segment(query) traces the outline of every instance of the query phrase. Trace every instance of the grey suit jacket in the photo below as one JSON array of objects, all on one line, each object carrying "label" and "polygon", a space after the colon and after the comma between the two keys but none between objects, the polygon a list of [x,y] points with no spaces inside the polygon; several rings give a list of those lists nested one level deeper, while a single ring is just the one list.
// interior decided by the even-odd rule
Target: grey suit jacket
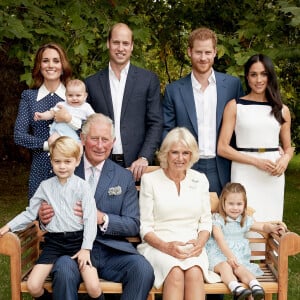
[{"label": "grey suit jacket", "polygon": [[[164,122],[163,138],[172,128],[179,126],[188,128],[198,142],[198,132],[196,110],[193,93],[191,78],[191,73],[189,75],[170,84],[166,88],[163,104]],[[237,78],[223,73],[215,72],[217,91],[217,102],[216,119],[217,123],[216,130],[216,134],[217,140],[219,135],[222,121],[223,112],[227,102],[233,99],[237,99],[244,94],[240,80]],[[231,165],[230,161],[217,155],[216,157],[219,176],[220,181],[222,185],[230,181],[230,169]]]},{"label": "grey suit jacket", "polygon": [[[97,208],[105,213],[109,216],[109,225],[107,231],[103,232],[98,228],[97,236],[95,242],[96,243],[100,243],[110,247],[116,249],[129,253],[138,253],[132,244],[127,241],[125,237],[138,235],[140,227],[140,217],[138,199],[136,188],[131,172],[126,169],[107,159],[104,164],[98,183],[95,193],[95,199]],[[82,158],[80,165],[76,169],[75,173],[82,178],[85,178],[84,173],[84,162]],[[121,192],[117,195],[110,195],[109,190],[115,187],[120,187]]]},{"label": "grey suit jacket", "polygon": [[[129,69],[123,98],[121,114],[121,136],[125,162],[125,166],[129,167],[133,161],[142,156],[147,158],[151,164],[156,149],[160,146],[161,138],[161,133],[163,129],[163,119],[161,102],[160,97],[160,86],[158,78],[154,73],[132,65],[130,65]],[[114,115],[109,80],[109,69],[106,68],[91,76],[86,79],[86,84],[88,95],[88,101],[96,112],[105,114],[114,120]]]}]

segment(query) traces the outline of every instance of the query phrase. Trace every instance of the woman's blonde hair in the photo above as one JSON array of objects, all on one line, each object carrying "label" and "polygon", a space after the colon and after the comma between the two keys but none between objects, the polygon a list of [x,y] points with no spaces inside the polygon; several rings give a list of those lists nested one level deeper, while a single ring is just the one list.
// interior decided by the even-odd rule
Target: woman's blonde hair
[{"label": "woman's blonde hair", "polygon": [[238,183],[230,182],[232,183],[227,183],[224,187],[220,196],[219,205],[219,214],[223,217],[225,224],[226,222],[225,203],[226,199],[229,194],[236,193],[241,193],[243,196],[244,206],[244,210],[242,214],[241,213],[242,218],[240,224],[242,228],[243,226],[246,218],[247,204],[247,200],[246,191],[243,185],[239,183]]},{"label": "woman's blonde hair", "polygon": [[69,157],[74,157],[77,161],[79,160],[81,156],[81,152],[79,143],[73,139],[69,137],[65,136],[62,136],[57,139],[49,146],[49,150],[51,159],[52,159],[54,150],[56,150],[63,154],[64,156]]},{"label": "woman's blonde hair", "polygon": [[163,141],[160,149],[157,156],[160,163],[161,168],[167,169],[166,168],[168,167],[168,163],[167,159],[168,153],[173,145],[179,143],[180,143],[187,147],[191,153],[191,157],[190,161],[188,165],[189,168],[196,162],[199,160],[199,150],[197,142],[194,137],[190,132],[189,130],[184,127],[177,127],[173,129],[166,135],[166,136]]}]

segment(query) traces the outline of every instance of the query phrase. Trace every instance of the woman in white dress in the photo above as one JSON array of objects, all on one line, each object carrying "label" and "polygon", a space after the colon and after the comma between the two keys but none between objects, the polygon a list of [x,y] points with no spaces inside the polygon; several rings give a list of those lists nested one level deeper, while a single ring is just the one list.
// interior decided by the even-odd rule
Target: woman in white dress
[{"label": "woman in white dress", "polygon": [[208,270],[208,260],[205,248],[205,244],[211,234],[212,224],[208,181],[205,175],[189,168],[199,159],[199,153],[197,143],[192,134],[185,128],[175,128],[168,133],[163,142],[158,155],[161,168],[153,172],[142,175],[141,181],[140,200],[141,226],[140,231],[143,243],[138,246],[138,251],[148,259],[154,269],[155,277],[154,287],[160,288],[163,284],[163,300],[169,300],[195,300],[205,299],[204,284],[204,279],[209,282],[216,282],[220,280],[218,275]]},{"label": "woman in white dress", "polygon": [[[218,154],[228,159],[232,160],[231,177],[231,182],[238,182],[244,185],[247,191],[249,206],[255,209],[254,217],[258,221],[282,220],[283,215],[284,197],[284,173],[293,154],[294,150],[291,145],[291,136],[290,132],[291,118],[288,107],[282,103],[275,71],[273,64],[269,57],[261,54],[257,54],[249,58],[245,65],[245,77],[248,94],[240,99],[233,99],[227,105],[224,111],[222,126],[218,144]],[[235,133],[237,148],[231,147],[230,142],[233,133]]]}]

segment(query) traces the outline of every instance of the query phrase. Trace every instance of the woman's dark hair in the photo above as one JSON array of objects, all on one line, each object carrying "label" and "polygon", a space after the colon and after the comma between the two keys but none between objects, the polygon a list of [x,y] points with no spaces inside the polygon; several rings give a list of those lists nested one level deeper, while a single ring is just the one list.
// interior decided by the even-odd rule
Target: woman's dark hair
[{"label": "woman's dark hair", "polygon": [[72,70],[66,54],[63,48],[59,45],[55,43],[49,43],[41,46],[38,50],[36,54],[34,62],[34,66],[32,72],[33,83],[32,88],[38,88],[43,84],[44,80],[44,79],[40,71],[43,52],[47,49],[53,49],[57,51],[60,57],[61,62],[62,66],[62,71],[63,71],[60,77],[62,83],[65,85],[67,81],[71,78],[72,72]]},{"label": "woman's dark hair", "polygon": [[246,84],[248,94],[252,90],[249,86],[247,77],[248,77],[251,66],[255,63],[260,62],[264,65],[268,78],[268,82],[266,90],[266,95],[267,101],[271,104],[272,108],[272,112],[277,121],[282,125],[285,121],[282,115],[282,110],[283,104],[281,99],[277,77],[275,71],[274,66],[271,60],[268,56],[261,54],[257,54],[250,57],[246,63],[244,67],[245,82]]}]

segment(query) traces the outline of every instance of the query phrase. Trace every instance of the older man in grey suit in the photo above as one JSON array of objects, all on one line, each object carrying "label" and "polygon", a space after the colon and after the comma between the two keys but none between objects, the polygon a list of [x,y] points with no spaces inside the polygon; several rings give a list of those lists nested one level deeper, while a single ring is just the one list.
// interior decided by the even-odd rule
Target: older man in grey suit
[{"label": "older man in grey suit", "polygon": [[188,45],[188,54],[191,60],[192,67],[192,71],[189,75],[170,84],[166,88],[163,104],[164,122],[164,136],[173,128],[179,126],[188,128],[198,141],[200,153],[200,160],[192,167],[195,169],[206,174],[210,184],[210,191],[220,193],[224,185],[230,181],[230,172],[231,162],[217,155],[216,149],[222,118],[224,108],[228,101],[234,98],[238,98],[244,94],[240,80],[232,76],[214,71],[212,67],[217,53],[217,38],[215,33],[211,30],[207,28],[198,28],[190,34]]},{"label": "older man in grey suit", "polygon": [[[137,193],[131,172],[108,159],[115,140],[112,120],[102,114],[94,114],[88,118],[82,129],[81,138],[85,150],[82,160],[75,173],[79,176],[89,181],[94,192],[97,209],[97,218],[98,230],[92,251],[93,264],[97,269],[100,277],[110,281],[121,282],[123,286],[122,300],[146,300],[154,280],[154,275],[152,267],[146,259],[138,253],[134,246],[126,240],[126,236],[135,236],[139,234],[139,210]],[[78,299],[77,289],[81,280],[76,261],[64,255],[56,261],[52,272],[53,280],[53,298],[57,300],[74,300]],[[49,207],[39,214],[44,223],[49,222]],[[81,210],[78,206],[76,213],[81,215]],[[43,215],[47,214],[47,220]]]},{"label": "older man in grey suit", "polygon": [[155,151],[160,145],[163,126],[163,119],[160,95],[160,84],[157,76],[153,73],[147,70],[135,66],[130,63],[130,59],[133,49],[134,44],[132,31],[126,24],[118,23],[111,28],[107,41],[107,46],[110,58],[108,67],[87,78],[86,81],[88,96],[87,103],[88,101],[96,112],[102,113],[108,116],[114,121],[116,134],[116,141],[113,148],[111,159],[123,166],[127,167],[132,171],[136,180],[138,180],[148,164],[151,164]]}]

